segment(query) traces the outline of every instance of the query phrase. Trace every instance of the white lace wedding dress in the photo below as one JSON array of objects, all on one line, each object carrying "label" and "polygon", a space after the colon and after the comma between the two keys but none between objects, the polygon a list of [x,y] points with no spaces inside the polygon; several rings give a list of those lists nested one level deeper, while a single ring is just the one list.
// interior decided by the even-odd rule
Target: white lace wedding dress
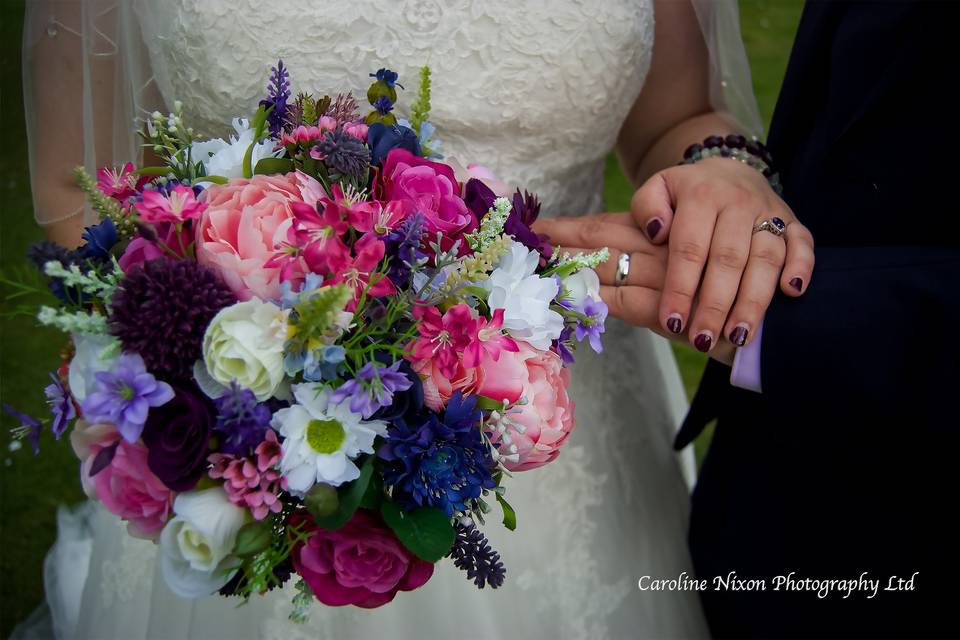
[{"label": "white lace wedding dress", "polygon": [[[308,624],[288,622],[293,584],[236,609],[236,601],[213,597],[192,601],[176,597],[165,586],[156,567],[154,545],[128,537],[115,518],[102,514],[93,519],[95,538],[78,614],[69,612],[70,587],[65,585],[52,600],[59,632],[70,637],[132,640],[142,638],[278,638],[624,638],[702,637],[706,634],[696,593],[639,591],[639,576],[674,577],[690,569],[686,543],[688,484],[670,442],[686,405],[677,369],[667,343],[649,332],[609,321],[602,356],[581,348],[571,382],[578,426],[556,462],[543,469],[515,475],[507,493],[520,518],[516,532],[508,532],[495,520],[484,529],[507,567],[507,583],[499,590],[478,590],[451,564],[443,561],[427,586],[375,611],[314,606]],[[295,89],[328,92],[350,89],[362,99],[372,71],[385,66],[401,73],[400,112],[413,100],[418,67],[427,62],[433,70],[432,116],[445,156],[488,165],[503,180],[540,195],[545,215],[576,215],[602,210],[603,169],[623,120],[640,91],[651,60],[654,32],[653,0],[271,0],[166,0],[143,3],[137,10],[159,89],[168,104],[178,98],[197,131],[220,135],[233,116],[251,113],[261,95],[268,68],[283,57]],[[73,568],[73,582],[83,580]]]}]

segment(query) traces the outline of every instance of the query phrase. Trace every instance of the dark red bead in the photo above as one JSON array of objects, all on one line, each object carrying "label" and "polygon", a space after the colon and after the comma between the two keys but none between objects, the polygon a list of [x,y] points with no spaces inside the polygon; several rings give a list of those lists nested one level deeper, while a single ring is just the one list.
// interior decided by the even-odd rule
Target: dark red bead
[{"label": "dark red bead", "polygon": [[724,139],[719,136],[710,136],[703,141],[703,146],[707,148],[716,148],[724,146]]}]

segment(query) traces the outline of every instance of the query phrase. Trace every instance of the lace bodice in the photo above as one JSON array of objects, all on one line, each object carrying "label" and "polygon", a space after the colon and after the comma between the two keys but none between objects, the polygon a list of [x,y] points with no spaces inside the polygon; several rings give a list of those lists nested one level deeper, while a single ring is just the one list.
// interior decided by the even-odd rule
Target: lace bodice
[{"label": "lace bodice", "polygon": [[321,3],[292,0],[180,0],[172,2],[150,2],[138,9],[159,87],[168,104],[180,98],[197,129],[209,134],[222,134],[232,117],[252,113],[263,94],[266,74],[281,56],[290,70],[293,89],[332,93],[349,88],[364,103],[368,73],[386,65],[398,72],[407,89],[397,104],[401,115],[414,99],[419,65],[429,64],[433,70],[433,118],[445,156],[489,166],[504,181],[539,194],[549,214],[577,214],[600,210],[603,160],[614,145],[620,126],[641,88],[650,63],[653,39],[653,0],[329,0]]}]

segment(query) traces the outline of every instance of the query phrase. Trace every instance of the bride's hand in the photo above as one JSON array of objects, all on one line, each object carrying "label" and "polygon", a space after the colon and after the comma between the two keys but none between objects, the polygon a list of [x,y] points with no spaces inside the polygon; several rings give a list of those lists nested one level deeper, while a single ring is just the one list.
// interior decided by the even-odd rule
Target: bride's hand
[{"label": "bride's hand", "polygon": [[[658,320],[663,329],[679,334],[686,329],[695,347],[706,352],[716,345],[718,336],[723,335],[739,346],[746,344],[761,321],[778,285],[787,296],[800,296],[809,284],[814,265],[813,238],[758,171],[741,163],[721,157],[662,170],[651,177],[633,196],[631,210],[634,220],[653,243],[667,243],[669,254]],[[755,223],[780,218],[787,226],[782,238],[765,231],[753,232]]]}]

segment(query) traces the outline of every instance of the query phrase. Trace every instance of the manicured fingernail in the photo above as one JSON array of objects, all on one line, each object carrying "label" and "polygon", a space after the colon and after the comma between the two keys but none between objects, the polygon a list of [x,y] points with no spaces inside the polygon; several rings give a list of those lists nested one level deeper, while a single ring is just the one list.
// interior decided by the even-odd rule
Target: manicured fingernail
[{"label": "manicured fingernail", "polygon": [[646,228],[648,236],[651,240],[655,238],[663,226],[662,221],[658,218],[653,218],[647,223]]},{"label": "manicured fingernail", "polygon": [[801,278],[795,277],[788,283],[798,292],[802,291],[803,282]]},{"label": "manicured fingernail", "polygon": [[732,331],[730,335],[730,340],[735,346],[740,347],[744,346],[748,333],[748,327],[743,324],[738,324]]},{"label": "manicured fingernail", "polygon": [[681,334],[682,324],[681,317],[677,314],[673,314],[669,316],[666,322],[667,327],[672,333],[677,334]]},{"label": "manicured fingernail", "polygon": [[701,352],[705,353],[709,351],[712,345],[712,333],[704,331],[698,334],[694,341],[695,348]]}]

